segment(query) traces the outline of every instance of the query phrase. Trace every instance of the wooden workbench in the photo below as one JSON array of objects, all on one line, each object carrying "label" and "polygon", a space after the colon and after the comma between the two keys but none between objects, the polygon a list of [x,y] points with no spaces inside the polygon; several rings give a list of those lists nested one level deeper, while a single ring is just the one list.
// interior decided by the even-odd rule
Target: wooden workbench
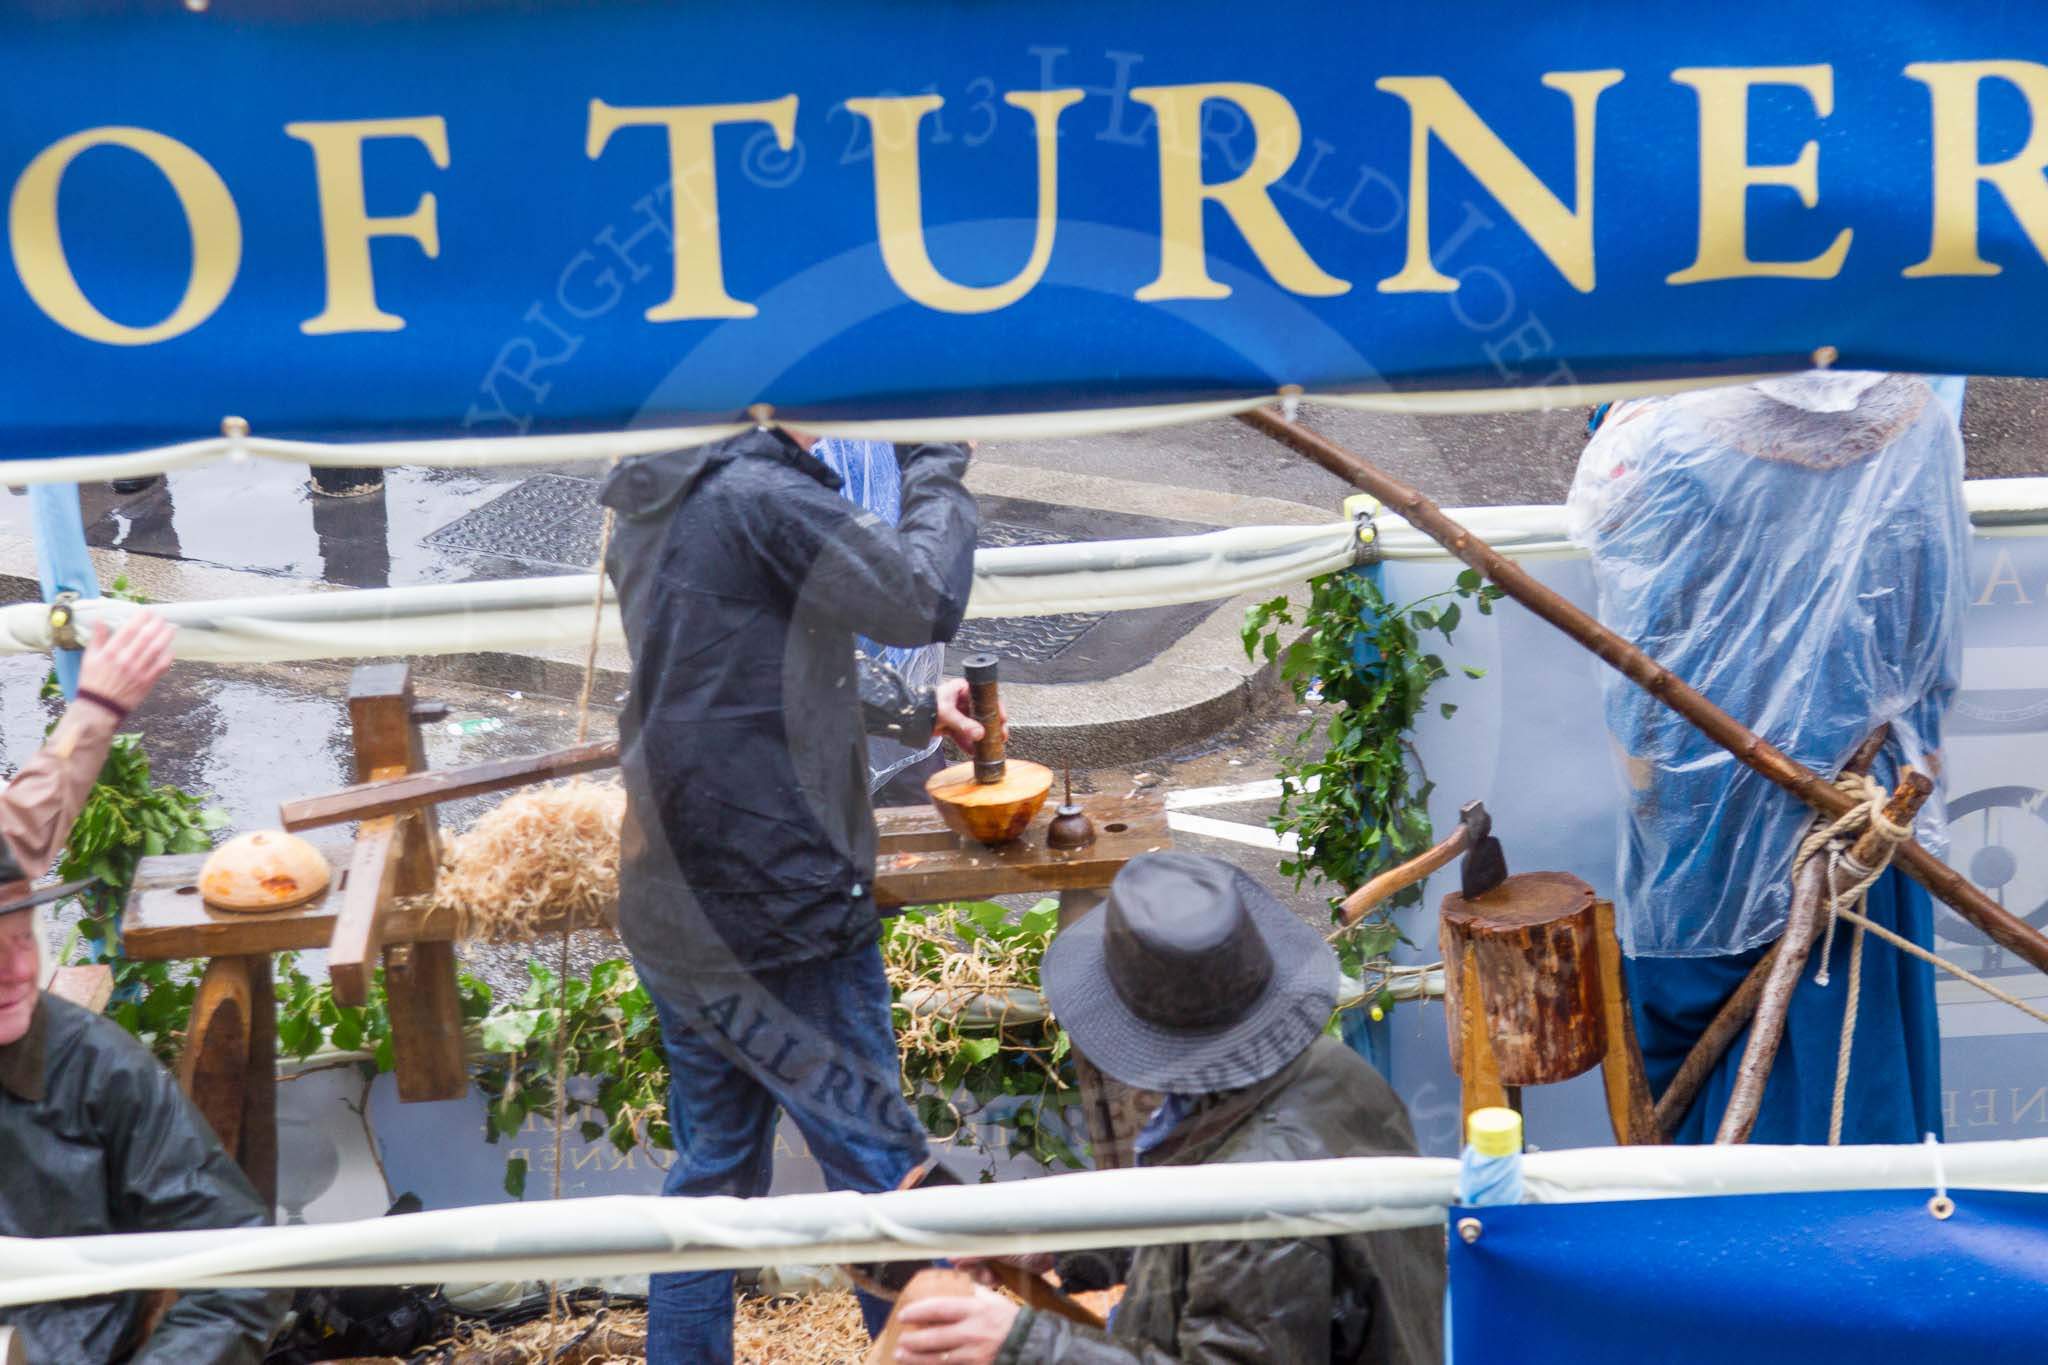
[{"label": "wooden workbench", "polygon": [[[216,1065],[198,1052],[188,1060],[188,1089],[217,1125],[243,1134],[242,1152],[258,1178],[274,1168],[274,1152],[261,1134],[274,1101],[257,1074],[276,1065],[268,955],[330,947],[350,901],[351,853],[345,848],[327,850],[333,875],[327,894],[298,907],[254,914],[219,911],[207,905],[196,890],[202,855],[172,855],[143,859],[134,880],[122,930],[126,953],[145,960],[206,958],[240,965],[220,969],[226,1008],[242,1017],[226,1031],[246,1041],[247,1069],[236,1069],[225,1050]],[[1024,893],[1057,896],[1062,927],[1097,907],[1118,870],[1134,856],[1171,845],[1163,799],[1142,795],[1081,797],[1098,837],[1087,848],[1063,851],[1048,848],[1044,836],[1053,811],[1049,803],[1020,840],[992,849],[961,839],[928,807],[885,808],[876,813],[879,837],[875,897],[884,909]],[[1115,1084],[1078,1058],[1090,1142],[1101,1165],[1132,1165],[1130,1143],[1151,1105],[1148,1097]],[[380,941],[404,955],[419,945],[446,945],[456,936],[453,916],[422,913],[399,900],[380,921]],[[449,1079],[444,1077],[420,1098],[445,1098]]]}]

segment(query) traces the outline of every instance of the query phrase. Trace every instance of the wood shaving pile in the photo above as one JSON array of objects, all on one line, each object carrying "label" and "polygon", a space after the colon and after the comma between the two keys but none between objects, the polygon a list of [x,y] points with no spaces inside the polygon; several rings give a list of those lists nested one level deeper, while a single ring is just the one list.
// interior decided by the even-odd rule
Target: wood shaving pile
[{"label": "wood shaving pile", "polygon": [[617,903],[621,832],[626,798],[621,784],[578,778],[514,793],[478,820],[469,830],[446,841],[434,901],[435,909],[456,915],[460,937],[497,942],[531,940],[550,930],[597,925]]},{"label": "wood shaving pile", "polygon": [[861,1365],[869,1348],[869,1338],[854,1294],[843,1291],[788,1297],[745,1297],[738,1302],[734,1333],[736,1365]]},{"label": "wood shaving pile", "polygon": [[[742,1297],[737,1301],[734,1332],[735,1365],[860,1365],[870,1345],[857,1301],[849,1291],[786,1297]],[[555,1324],[544,1318],[499,1333],[472,1324],[455,1340],[448,1365],[644,1365],[645,1312],[613,1308],[605,1311],[602,1322],[594,1325],[590,1316],[576,1316]]]}]

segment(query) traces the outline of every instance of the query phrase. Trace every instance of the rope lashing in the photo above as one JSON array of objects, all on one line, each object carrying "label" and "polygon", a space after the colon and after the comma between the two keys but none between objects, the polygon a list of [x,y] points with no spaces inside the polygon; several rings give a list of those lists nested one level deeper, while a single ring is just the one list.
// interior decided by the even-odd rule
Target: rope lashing
[{"label": "rope lashing", "polygon": [[[1863,910],[1867,891],[1885,872],[1895,850],[1911,837],[1911,827],[1895,823],[1884,814],[1885,790],[1868,775],[1844,774],[1835,785],[1859,801],[1856,807],[1805,837],[1795,857],[1795,870],[1815,856],[1828,858],[1828,921],[1815,984],[1824,987],[1829,984],[1829,964],[1837,919],[1854,925],[1837,1069],[1830,1115],[1829,1145],[1840,1144],[1859,1004],[1865,935],[1872,934],[1904,953],[1929,963],[2047,1025],[2048,1013],[1867,917]],[[1876,833],[1880,854],[1871,868],[1850,855],[1849,848],[1866,829]]]},{"label": "rope lashing", "polygon": [[[1814,984],[1827,987],[1837,921],[1845,916],[1845,907],[1861,907],[1868,890],[1884,873],[1896,848],[1912,837],[1911,827],[1893,822],[1882,810],[1888,793],[1865,773],[1845,773],[1836,779],[1836,787],[1859,802],[1839,817],[1806,836],[1794,859],[1795,872],[1812,858],[1825,857],[1827,863],[1828,917]],[[1852,945],[1849,974],[1830,1115],[1829,1145],[1840,1145],[1855,1026],[1859,1008],[1865,925],[1858,923]],[[1877,835],[1878,853],[1873,866],[1866,866],[1852,854],[1852,846],[1867,829]]]},{"label": "rope lashing", "polygon": [[[1815,985],[1829,985],[1829,968],[1837,916],[1842,905],[1856,906],[1887,868],[1896,849],[1912,837],[1911,826],[1894,823],[1882,810],[1887,797],[1885,789],[1867,774],[1846,773],[1836,779],[1835,787],[1859,803],[1829,824],[1814,830],[1803,840],[1793,862],[1795,881],[1798,868],[1813,857],[1825,855],[1828,861],[1829,915]],[[1851,847],[1866,829],[1874,831],[1880,842],[1880,856],[1874,866],[1866,868],[1850,854]]]}]

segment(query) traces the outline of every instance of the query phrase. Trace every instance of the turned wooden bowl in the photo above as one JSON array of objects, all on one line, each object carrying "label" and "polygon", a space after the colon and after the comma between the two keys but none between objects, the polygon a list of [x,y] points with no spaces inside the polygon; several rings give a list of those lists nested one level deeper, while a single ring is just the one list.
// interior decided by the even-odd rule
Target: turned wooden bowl
[{"label": "turned wooden bowl", "polygon": [[1052,784],[1052,772],[1043,765],[1009,758],[1002,780],[987,784],[976,782],[972,760],[953,765],[929,778],[926,787],[928,798],[949,827],[964,836],[989,846],[1010,842],[1024,833],[1047,798]]},{"label": "turned wooden bowl", "polygon": [[221,910],[257,912],[287,908],[310,900],[328,890],[331,874],[327,858],[303,838],[280,831],[258,831],[235,837],[214,850],[203,864],[199,879],[199,890],[206,903]]}]

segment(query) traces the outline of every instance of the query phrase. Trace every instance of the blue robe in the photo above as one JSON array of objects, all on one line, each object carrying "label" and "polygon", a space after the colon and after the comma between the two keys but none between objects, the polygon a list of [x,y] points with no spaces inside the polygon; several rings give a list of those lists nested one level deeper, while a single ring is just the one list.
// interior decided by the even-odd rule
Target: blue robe
[{"label": "blue robe", "polygon": [[[1931,967],[1866,934],[1842,1140],[1851,1143],[1910,1143],[1943,1131],[1936,1004]],[[1785,1036],[1765,1089],[1750,1142],[1774,1144],[1821,1144],[1827,1141],[1854,930],[1845,922],[1837,927],[1827,987],[1815,984],[1823,948],[1817,943],[1790,1001]],[[1661,1095],[1708,1023],[1767,948],[1727,956],[1626,959],[1635,1018],[1651,1092]],[[1876,922],[1923,946],[1932,943],[1933,908],[1927,891],[1894,867],[1869,891],[1866,913]],[[1750,1033],[1746,1028],[1728,1050],[1673,1136],[1680,1143],[1712,1143],[1728,1102]]]}]

